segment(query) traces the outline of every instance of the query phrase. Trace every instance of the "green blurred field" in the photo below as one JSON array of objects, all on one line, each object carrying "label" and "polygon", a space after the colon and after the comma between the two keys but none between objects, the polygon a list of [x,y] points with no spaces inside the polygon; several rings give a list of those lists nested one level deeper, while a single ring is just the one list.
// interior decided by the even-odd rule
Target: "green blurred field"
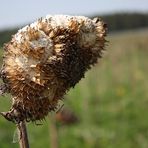
[{"label": "green blurred field", "polygon": [[[81,81],[76,87],[69,92],[64,101],[65,105],[71,108],[79,116],[80,120],[78,124],[71,126],[62,126],[58,125],[58,131],[59,135],[58,140],[60,148],[136,148],[148,148],[148,77],[148,29],[145,30],[124,32],[111,34],[108,38],[110,42],[106,49],[108,50],[104,53],[104,57],[100,61],[92,70],[86,73],[86,78]],[[31,148],[46,148],[50,147],[49,127],[50,126],[48,117],[41,126],[37,126],[33,123],[28,123],[28,129]],[[18,143],[12,144],[15,129],[15,125],[5,120],[1,116],[0,121],[0,148],[18,148]],[[0,111],[7,111],[10,106],[8,96],[0,97]]]}]

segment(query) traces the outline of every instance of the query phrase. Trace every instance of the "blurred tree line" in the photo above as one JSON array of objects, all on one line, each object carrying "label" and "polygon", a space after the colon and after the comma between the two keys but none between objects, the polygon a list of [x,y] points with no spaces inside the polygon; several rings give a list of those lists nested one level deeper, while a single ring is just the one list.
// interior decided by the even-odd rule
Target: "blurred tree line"
[{"label": "blurred tree line", "polygon": [[11,36],[16,33],[18,29],[19,28],[15,28],[13,29],[8,29],[0,31],[0,47],[2,47],[4,43],[9,42],[7,41],[11,41],[9,40],[13,37]]},{"label": "blurred tree line", "polygon": [[128,30],[142,28],[148,27],[148,14],[140,13],[118,13],[120,14],[116,14],[106,15],[102,16],[103,20],[108,24],[109,31],[113,31]]},{"label": "blurred tree line", "polygon": [[[141,28],[148,27],[148,13],[118,13],[116,14],[102,15],[101,18],[103,18],[103,19],[108,25],[109,31],[120,31],[125,30],[136,29]],[[11,38],[11,36],[17,32],[18,28],[13,28],[15,29],[4,30],[0,31],[0,47],[2,47],[4,43],[8,42]],[[100,17],[100,15],[99,16],[97,15],[93,15],[92,18],[96,17]]]}]

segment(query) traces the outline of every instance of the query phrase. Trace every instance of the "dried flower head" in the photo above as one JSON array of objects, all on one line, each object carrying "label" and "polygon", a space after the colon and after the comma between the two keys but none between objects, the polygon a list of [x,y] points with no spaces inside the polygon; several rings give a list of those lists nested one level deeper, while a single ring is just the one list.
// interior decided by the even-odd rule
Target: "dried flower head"
[{"label": "dried flower head", "polygon": [[58,111],[55,117],[55,118],[57,122],[57,123],[61,123],[61,125],[70,125],[75,124],[79,122],[79,119],[73,111],[68,108],[62,108],[59,113]]},{"label": "dried flower head", "polygon": [[30,121],[40,120],[44,118],[50,111],[54,111],[57,106],[58,100],[63,98],[64,94],[84,77],[84,73],[94,65],[101,56],[101,52],[103,49],[105,44],[106,26],[100,19],[94,19],[92,20],[86,17],[80,16],[54,15],[49,15],[44,18],[42,18],[31,24],[19,30],[12,38],[12,40],[5,45],[4,60],[2,69],[1,76],[5,85],[2,90],[4,90],[12,95],[12,106],[9,112],[5,113],[4,116],[9,120],[15,122],[19,122],[23,120]]}]

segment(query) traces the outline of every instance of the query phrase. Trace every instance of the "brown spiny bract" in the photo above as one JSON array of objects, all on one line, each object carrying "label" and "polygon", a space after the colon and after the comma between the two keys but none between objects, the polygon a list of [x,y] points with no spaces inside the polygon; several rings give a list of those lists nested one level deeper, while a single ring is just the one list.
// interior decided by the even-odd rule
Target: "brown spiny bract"
[{"label": "brown spiny bract", "polygon": [[84,77],[84,73],[94,65],[101,56],[101,52],[103,49],[105,44],[106,26],[100,19],[94,19],[92,20],[86,17],[80,16],[53,15],[49,15],[44,18],[42,18],[35,22],[21,29],[13,36],[11,41],[5,44],[4,50],[5,49],[3,62],[3,66],[1,72],[1,76],[5,85],[5,91],[12,95],[12,106],[9,112],[6,113],[5,116],[8,120],[15,122],[19,122],[23,120],[30,121],[40,120],[44,118],[50,111],[53,111],[57,108],[58,100],[63,98],[64,94]]}]

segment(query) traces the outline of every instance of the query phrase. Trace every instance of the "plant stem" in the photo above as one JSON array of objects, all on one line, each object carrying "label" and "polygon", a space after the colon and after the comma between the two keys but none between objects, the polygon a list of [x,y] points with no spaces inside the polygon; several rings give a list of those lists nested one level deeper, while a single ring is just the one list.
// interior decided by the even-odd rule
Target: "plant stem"
[{"label": "plant stem", "polygon": [[27,132],[25,121],[21,121],[17,126],[18,130],[18,135],[20,135],[20,136],[19,139],[20,137],[19,142],[20,148],[29,148],[29,144]]},{"label": "plant stem", "polygon": [[53,148],[58,148],[58,131],[57,130],[55,116],[51,114],[50,113],[49,119],[50,123],[49,127],[50,141],[50,147]]}]

